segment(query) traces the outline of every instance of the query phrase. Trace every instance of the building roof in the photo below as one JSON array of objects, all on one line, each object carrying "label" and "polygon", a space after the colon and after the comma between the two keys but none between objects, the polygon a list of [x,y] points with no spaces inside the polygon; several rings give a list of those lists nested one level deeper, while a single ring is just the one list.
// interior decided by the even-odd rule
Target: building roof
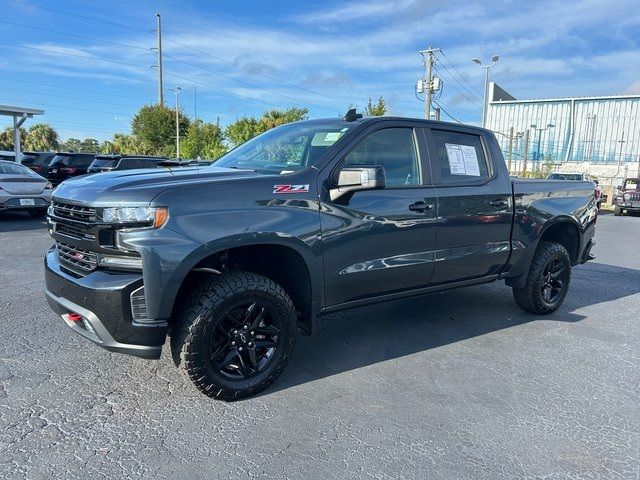
[{"label": "building roof", "polygon": [[0,105],[0,115],[15,116],[24,116],[31,117],[35,115],[43,115],[45,110],[13,106],[4,105]]},{"label": "building roof", "polygon": [[490,104],[496,104],[519,103],[532,103],[555,102],[582,101],[616,100],[622,100],[635,99],[640,100],[640,94],[620,95],[596,96],[586,96],[564,97],[553,98],[533,99],[517,99],[493,82],[490,83]]}]

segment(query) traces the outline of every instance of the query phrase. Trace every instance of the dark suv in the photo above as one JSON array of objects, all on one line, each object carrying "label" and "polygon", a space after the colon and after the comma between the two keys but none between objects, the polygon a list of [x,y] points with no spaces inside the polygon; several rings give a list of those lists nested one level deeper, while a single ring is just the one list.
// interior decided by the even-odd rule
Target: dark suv
[{"label": "dark suv", "polygon": [[156,168],[160,162],[165,161],[169,159],[163,157],[145,156],[107,155],[96,156],[96,157],[87,170],[88,173],[106,172],[116,170],[148,168]]},{"label": "dark suv", "polygon": [[614,215],[618,216],[626,212],[640,212],[640,178],[626,178],[623,183],[622,187],[618,187],[614,202]]},{"label": "dark suv", "polygon": [[90,153],[56,153],[47,168],[46,178],[55,186],[67,179],[72,177],[86,174],[88,168],[94,160],[96,154]]},{"label": "dark suv", "polygon": [[48,166],[53,157],[56,155],[54,152],[23,152],[20,158],[20,163],[25,166],[29,168],[35,172],[44,176],[46,176]]}]

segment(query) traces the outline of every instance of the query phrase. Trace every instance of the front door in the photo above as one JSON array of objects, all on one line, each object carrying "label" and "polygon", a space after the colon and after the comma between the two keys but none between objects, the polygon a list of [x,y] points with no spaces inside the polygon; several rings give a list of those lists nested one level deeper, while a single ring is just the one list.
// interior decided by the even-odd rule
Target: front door
[{"label": "front door", "polygon": [[386,176],[386,187],[378,190],[358,191],[331,202],[325,188],[320,210],[325,278],[325,306],[332,306],[380,295],[397,293],[427,286],[433,273],[437,204],[435,189],[429,185],[431,176],[425,174],[426,154],[422,132],[408,124],[404,126],[382,127],[355,141],[353,146],[332,171],[336,172],[342,166],[383,165]]}]

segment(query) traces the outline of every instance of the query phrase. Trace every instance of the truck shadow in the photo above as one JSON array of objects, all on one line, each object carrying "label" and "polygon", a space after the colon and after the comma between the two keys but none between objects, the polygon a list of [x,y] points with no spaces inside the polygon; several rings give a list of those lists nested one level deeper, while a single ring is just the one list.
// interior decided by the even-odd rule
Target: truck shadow
[{"label": "truck shadow", "polygon": [[31,217],[27,212],[22,212],[6,211],[4,212],[0,212],[0,233],[2,233],[46,229],[46,222],[44,218]]},{"label": "truck shadow", "polygon": [[319,318],[317,331],[312,337],[300,336],[291,362],[281,377],[263,395],[348,371],[398,358],[531,322],[545,321],[574,323],[587,317],[577,312],[586,307],[640,293],[640,271],[621,267],[591,262],[574,270],[570,292],[564,304],[558,311],[546,316],[538,316],[524,312],[514,303],[510,289],[501,282],[355,309]]}]

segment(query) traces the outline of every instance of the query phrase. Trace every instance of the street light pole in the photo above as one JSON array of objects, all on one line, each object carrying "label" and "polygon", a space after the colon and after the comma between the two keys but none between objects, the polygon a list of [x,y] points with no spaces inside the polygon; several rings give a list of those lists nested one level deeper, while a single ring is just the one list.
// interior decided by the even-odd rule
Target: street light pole
[{"label": "street light pole", "polygon": [[174,89],[171,90],[175,93],[176,100],[175,104],[176,124],[176,158],[179,159],[180,157],[180,142],[179,119],[179,96],[181,92],[181,88],[182,87],[178,86]]},{"label": "street light pole", "polygon": [[536,155],[536,164],[539,168],[540,155],[541,143],[541,138],[542,132],[555,127],[555,125],[550,123],[543,127],[537,127],[537,125],[532,123],[531,128],[536,132],[538,136],[537,140]]},{"label": "street light pole", "polygon": [[481,60],[477,58],[472,59],[472,61],[481,67],[485,69],[484,80],[484,97],[483,101],[482,122],[482,127],[485,128],[488,109],[489,93],[489,69],[495,66],[499,59],[499,55],[493,55],[490,65],[483,65]]}]

